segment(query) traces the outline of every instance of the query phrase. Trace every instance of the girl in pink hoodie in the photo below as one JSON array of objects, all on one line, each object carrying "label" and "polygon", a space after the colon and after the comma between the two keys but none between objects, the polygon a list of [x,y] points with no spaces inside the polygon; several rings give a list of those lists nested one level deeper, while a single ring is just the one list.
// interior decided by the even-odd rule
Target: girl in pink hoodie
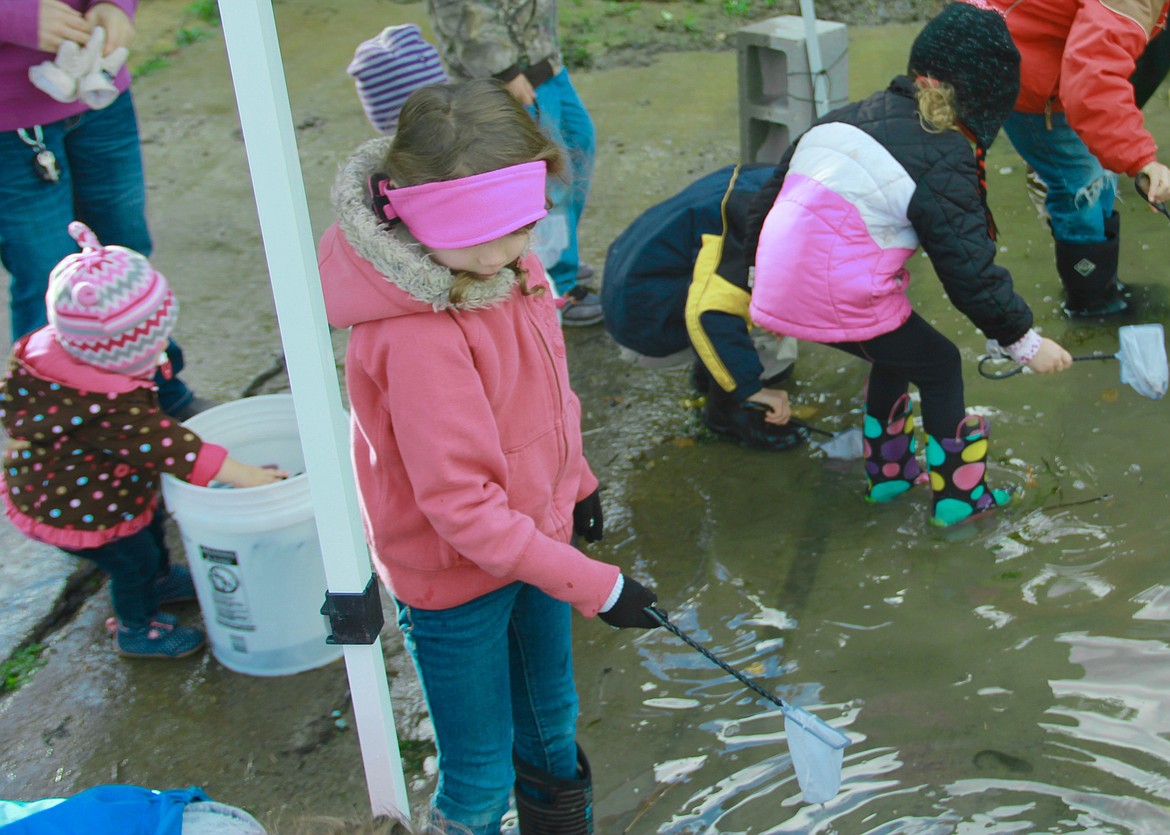
[{"label": "girl in pink hoodie", "polygon": [[571,667],[570,609],[619,627],[653,628],[659,623],[645,611],[656,596],[614,566],[589,558],[569,542],[574,535],[600,540],[603,523],[597,481],[583,455],[579,401],[570,386],[564,344],[545,270],[529,248],[532,227],[547,212],[546,177],[561,173],[564,156],[499,82],[483,79],[419,89],[404,104],[397,134],[361,145],[337,177],[333,196],[337,220],[320,242],[319,261],[329,322],[350,329],[345,371],[352,416],[352,453],[365,531],[376,569],[396,601],[398,622],[421,679],[435,730],[440,772],[431,812],[437,832],[455,824],[472,833],[498,833],[513,782],[523,831],[572,834],[592,832],[589,768],[575,741],[577,699]]}]

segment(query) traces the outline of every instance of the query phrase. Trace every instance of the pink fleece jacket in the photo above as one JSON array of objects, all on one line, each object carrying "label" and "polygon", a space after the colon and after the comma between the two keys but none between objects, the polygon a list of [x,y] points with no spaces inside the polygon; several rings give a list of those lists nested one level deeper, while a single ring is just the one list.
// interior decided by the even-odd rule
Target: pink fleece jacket
[{"label": "pink fleece jacket", "polygon": [[432,263],[401,226],[392,231],[379,224],[365,201],[365,179],[381,157],[381,139],[362,147],[340,175],[333,197],[339,221],[326,231],[318,252],[329,322],[350,329],[345,372],[352,417],[352,453],[366,535],[379,576],[397,598],[420,609],[443,609],[459,605],[516,581],[529,583],[593,617],[616,584],[619,568],[590,558],[570,544],[573,506],[599,486],[583,455],[579,401],[570,387],[562,333],[541,264],[533,254],[523,259],[530,287],[547,287],[541,294],[522,295],[511,269],[476,284],[466,301],[450,303],[451,272]]},{"label": "pink fleece jacket", "polygon": [[[64,103],[58,102],[32,84],[28,76],[29,67],[55,59],[55,54],[39,50],[38,43],[40,0],[0,0],[0,131],[9,131],[56,122],[87,110],[86,105],[79,101]],[[119,93],[130,87],[131,77],[128,68],[124,65],[115,77],[114,83]],[[101,0],[122,8],[133,20],[139,0]],[[92,0],[61,0],[67,5],[83,13],[97,3]]]}]

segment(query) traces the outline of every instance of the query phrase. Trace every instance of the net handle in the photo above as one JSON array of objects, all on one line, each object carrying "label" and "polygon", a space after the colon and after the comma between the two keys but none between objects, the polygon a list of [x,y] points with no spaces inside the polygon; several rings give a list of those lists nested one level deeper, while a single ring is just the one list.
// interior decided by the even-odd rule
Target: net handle
[{"label": "net handle", "polygon": [[1144,200],[1155,209],[1160,212],[1168,218],[1170,218],[1170,211],[1164,202],[1151,202],[1148,195],[1149,179],[1148,175],[1143,173],[1139,173],[1134,180],[1135,189]]},{"label": "net handle", "polygon": [[655,606],[646,606],[646,611],[665,628],[705,657],[753,691],[768,700],[782,709],[788,709],[788,705],[781,699],[763,688],[747,676],[718,657],[705,647],[680,630],[677,626],[670,622],[665,612]]},{"label": "net handle", "polygon": [[[1016,365],[1008,371],[1000,372],[988,371],[985,365],[990,362],[1000,362],[1007,361],[1008,357],[988,355],[981,358],[978,365],[979,374],[987,379],[996,380],[1006,379],[1019,374],[1025,370],[1026,365]],[[1118,359],[1118,354],[1095,354],[1071,357],[1073,361],[1084,361]]]}]

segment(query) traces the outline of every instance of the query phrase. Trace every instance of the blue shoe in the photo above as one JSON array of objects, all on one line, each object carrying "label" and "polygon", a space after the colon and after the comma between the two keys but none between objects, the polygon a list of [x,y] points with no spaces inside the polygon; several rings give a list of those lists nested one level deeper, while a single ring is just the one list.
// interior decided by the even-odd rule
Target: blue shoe
[{"label": "blue shoe", "polygon": [[203,646],[206,640],[203,631],[192,627],[179,626],[177,617],[164,613],[158,613],[147,626],[133,628],[127,627],[111,617],[105,625],[114,634],[115,650],[120,655],[129,657],[150,658],[180,658],[193,654]]},{"label": "blue shoe", "polygon": [[171,565],[168,575],[156,581],[155,585],[158,595],[158,603],[161,605],[191,601],[196,599],[196,593],[190,571],[185,565]]}]

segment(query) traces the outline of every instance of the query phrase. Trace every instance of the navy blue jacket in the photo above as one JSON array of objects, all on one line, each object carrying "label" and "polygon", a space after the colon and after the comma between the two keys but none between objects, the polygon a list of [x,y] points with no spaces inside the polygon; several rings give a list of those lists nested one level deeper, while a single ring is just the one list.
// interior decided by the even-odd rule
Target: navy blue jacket
[{"label": "navy blue jacket", "polygon": [[741,249],[747,205],[752,195],[768,180],[773,170],[769,164],[740,168],[730,195],[727,191],[738,166],[728,165],[697,179],[681,191],[641,213],[608,247],[601,295],[606,327],[617,343],[647,357],[665,357],[692,346],[692,334],[710,345],[734,378],[736,399],[742,400],[759,390],[761,365],[748,333],[745,304],[743,316],[707,307],[705,302],[719,294],[705,294],[696,300],[700,334],[694,334],[695,319],[692,315],[692,333],[688,333],[687,302],[704,236],[722,237],[718,269],[720,278],[750,294]]}]

